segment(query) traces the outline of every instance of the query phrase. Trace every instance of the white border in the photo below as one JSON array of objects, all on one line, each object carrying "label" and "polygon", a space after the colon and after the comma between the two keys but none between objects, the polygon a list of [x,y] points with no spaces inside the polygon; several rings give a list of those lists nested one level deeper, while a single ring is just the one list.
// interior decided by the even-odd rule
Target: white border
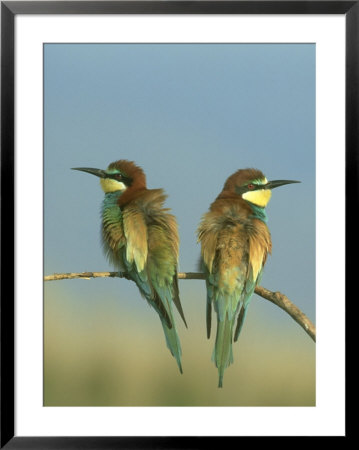
[{"label": "white border", "polygon": [[[189,16],[118,15],[108,16],[39,16],[21,15],[16,17],[16,236],[16,320],[15,324],[16,336],[16,436],[27,436],[160,435],[210,436],[215,435],[344,435],[344,166],[344,154],[345,16],[240,16],[236,15],[214,16],[197,15]],[[88,408],[42,408],[42,146],[42,68],[43,42],[315,42],[317,51],[317,317],[319,335],[317,345],[317,406],[310,408],[250,408],[171,408],[170,413],[167,408]],[[324,187],[335,173],[336,191],[328,193]],[[332,201],[336,206],[335,214],[330,214]]]}]

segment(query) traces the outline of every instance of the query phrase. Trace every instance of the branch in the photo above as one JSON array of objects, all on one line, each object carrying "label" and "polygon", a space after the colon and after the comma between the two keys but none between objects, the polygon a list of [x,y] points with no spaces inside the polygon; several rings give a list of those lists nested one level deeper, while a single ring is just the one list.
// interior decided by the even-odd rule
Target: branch
[{"label": "branch", "polygon": [[[270,291],[258,285],[255,289],[255,293],[259,296],[273,303],[282,309],[292,317],[306,332],[315,342],[316,340],[316,330],[314,325],[306,315],[282,293]],[[44,281],[52,281],[68,279],[77,279],[79,278],[88,280],[92,278],[106,278],[110,277],[115,278],[125,278],[132,281],[125,273],[119,272],[84,272],[80,273],[65,273],[49,275],[44,277]],[[188,272],[178,273],[178,279],[191,279],[204,280],[205,278],[204,273]]]},{"label": "branch", "polygon": [[255,289],[255,293],[260,296],[270,301],[282,309],[290,315],[307,333],[313,340],[315,343],[316,339],[316,329],[314,325],[306,315],[294,304],[283,294],[279,292],[272,292],[261,286],[257,286]]}]

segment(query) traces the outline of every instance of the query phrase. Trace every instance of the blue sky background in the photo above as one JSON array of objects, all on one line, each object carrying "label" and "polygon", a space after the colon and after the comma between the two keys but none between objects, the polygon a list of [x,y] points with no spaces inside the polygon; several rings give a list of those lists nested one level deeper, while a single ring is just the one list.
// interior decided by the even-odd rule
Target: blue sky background
[{"label": "blue sky background", "polygon": [[[106,168],[110,162],[120,159],[132,159],[146,171],[148,188],[164,188],[168,196],[167,205],[177,217],[181,242],[179,271],[196,271],[200,248],[196,242],[196,229],[202,215],[221,190],[227,177],[239,168],[254,167],[262,170],[268,179],[294,179],[303,183],[276,188],[267,209],[274,250],[267,262],[261,284],[271,290],[283,292],[314,321],[315,317],[315,45],[306,44],[45,44],[44,51],[44,273],[114,270],[103,256],[100,239],[100,211],[103,194],[97,178],[87,174],[71,171],[70,167],[87,167]],[[158,320],[129,281],[105,280],[76,280],[46,283],[45,303],[56,297],[59,309],[77,318],[76,325],[91,324],[100,311],[108,310],[120,321],[125,310],[135,322],[160,328]],[[249,336],[256,326],[275,337],[280,331],[283,340],[290,339],[292,331],[304,344],[314,366],[314,349],[308,337],[289,316],[271,304],[254,296],[243,333]],[[205,334],[205,283],[198,281],[180,281],[181,298],[190,328]],[[210,359],[213,342],[203,341],[208,351],[208,369],[216,380],[216,370]],[[163,357],[175,364],[160,337],[164,350]]]}]

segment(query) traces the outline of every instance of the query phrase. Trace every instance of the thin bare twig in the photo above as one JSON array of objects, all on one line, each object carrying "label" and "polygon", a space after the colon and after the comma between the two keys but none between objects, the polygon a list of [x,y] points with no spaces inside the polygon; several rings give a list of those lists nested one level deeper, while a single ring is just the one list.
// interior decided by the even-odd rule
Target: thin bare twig
[{"label": "thin bare twig", "polygon": [[[273,303],[282,309],[292,317],[305,331],[315,342],[316,340],[316,330],[314,325],[306,315],[282,293],[278,292],[273,292],[261,286],[257,286],[255,289],[255,293],[259,296]],[[106,278],[110,277],[115,278],[125,278],[131,280],[125,273],[117,272],[83,272],[81,273],[64,273],[49,275],[44,277],[44,281],[52,281],[68,279],[77,279]],[[188,272],[178,273],[178,279],[191,279],[204,280],[205,278],[204,273]]]}]

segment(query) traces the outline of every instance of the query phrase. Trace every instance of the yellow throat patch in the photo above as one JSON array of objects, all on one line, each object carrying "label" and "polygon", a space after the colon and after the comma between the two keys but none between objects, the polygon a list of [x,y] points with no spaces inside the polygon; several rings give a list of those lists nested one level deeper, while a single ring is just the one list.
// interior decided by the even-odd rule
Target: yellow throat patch
[{"label": "yellow throat patch", "polygon": [[270,199],[272,194],[270,189],[258,189],[260,190],[251,191],[245,192],[247,193],[242,194],[242,198],[260,207],[266,207]]},{"label": "yellow throat patch", "polygon": [[105,178],[101,178],[100,181],[101,186],[104,192],[106,193],[126,190],[126,188],[125,184],[119,181],[113,180],[115,179]]}]

